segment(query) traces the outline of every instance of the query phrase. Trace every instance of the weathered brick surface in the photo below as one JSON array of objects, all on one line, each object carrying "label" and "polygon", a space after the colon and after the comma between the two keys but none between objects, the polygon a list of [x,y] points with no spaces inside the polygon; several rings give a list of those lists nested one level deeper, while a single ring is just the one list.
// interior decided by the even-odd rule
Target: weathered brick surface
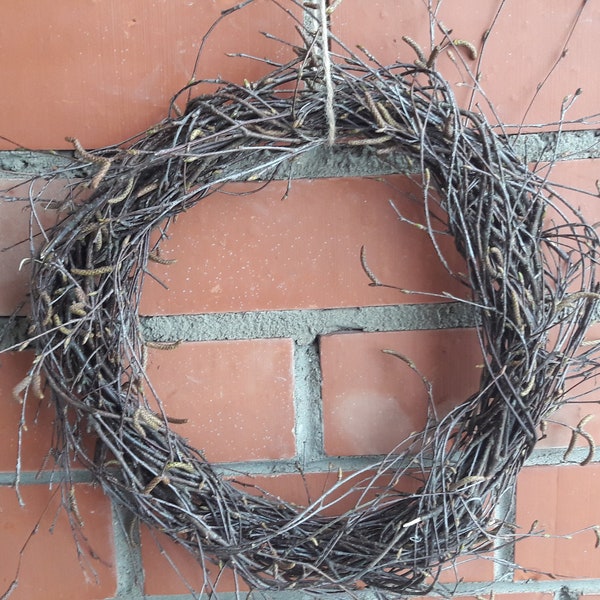
[{"label": "weathered brick surface", "polygon": [[[374,305],[433,301],[432,295],[445,293],[465,297],[465,287],[448,275],[437,258],[427,235],[413,226],[400,222],[390,204],[391,199],[406,219],[423,222],[423,211],[418,202],[419,188],[407,178],[399,176],[388,179],[388,185],[379,181],[350,179],[293,181],[288,197],[283,201],[287,182],[277,182],[256,193],[248,195],[257,185],[232,185],[229,194],[217,194],[204,199],[169,229],[171,238],[162,244],[163,256],[178,260],[171,266],[151,265],[152,272],[168,289],[149,279],[145,287],[141,309],[144,314],[171,314]],[[398,290],[370,286],[360,259],[363,245],[368,266],[380,282],[424,294],[404,294]],[[450,238],[442,237],[439,244],[451,265],[458,270],[465,271]],[[410,258],[419,255],[418,262]]]},{"label": "weathered brick surface", "polygon": [[[321,353],[323,368],[323,402],[326,452],[331,455],[387,454],[412,433],[422,430],[426,420],[428,408],[428,394],[422,376],[431,384],[438,416],[442,417],[476,391],[481,370],[482,358],[475,331],[470,330],[447,330],[368,334],[348,334],[325,336],[321,341]],[[397,357],[384,353],[385,350],[396,352],[413,362],[418,373]]]},{"label": "weathered brick surface", "polygon": [[525,468],[519,476],[517,487],[517,505],[516,520],[520,528],[519,533],[527,534],[531,526],[535,524],[535,530],[543,533],[520,542],[516,547],[516,562],[525,569],[517,571],[516,579],[543,579],[549,576],[564,578],[600,578],[600,564],[597,537],[592,527],[600,525],[598,510],[598,502],[600,498],[600,466],[595,464],[584,468],[579,466],[537,467]]},{"label": "weathered brick surface", "polygon": [[[16,57],[3,63],[0,74],[4,83],[0,103],[0,134],[23,146],[31,148],[66,148],[65,136],[77,136],[85,147],[105,146],[138,134],[164,118],[172,95],[190,81],[201,37],[222,11],[236,3],[226,2],[177,2],[170,3],[135,0],[107,4],[72,0],[49,3],[27,0],[19,4],[3,3],[0,9],[0,20],[5,23],[19,23],[18,27],[8,27],[0,43],[1,55]],[[257,79],[269,68],[256,62],[225,57],[225,53],[243,52],[284,60],[289,57],[289,50],[261,35],[260,31],[268,31],[286,38],[293,37],[293,24],[268,2],[261,0],[223,23],[213,36],[199,64],[197,79],[222,77],[236,81]],[[13,147],[2,139],[0,146]],[[200,93],[211,91],[206,85]]]},{"label": "weathered brick surface", "polygon": [[[18,582],[15,592],[10,596],[11,600],[28,600],[32,598],[54,598],[58,600],[69,600],[73,598],[84,598],[88,600],[100,600],[114,593],[116,584],[113,559],[111,515],[110,504],[101,491],[88,485],[75,485],[75,495],[84,526],[82,530],[98,558],[94,559],[84,555],[78,557],[73,538],[73,532],[64,512],[60,507],[60,491],[57,487],[49,494],[47,486],[22,486],[20,490],[25,506],[20,506],[14,490],[0,485],[0,555],[0,590],[3,594],[17,576]],[[86,541],[80,538],[84,552],[88,550]]]},{"label": "weathered brick surface", "polygon": [[204,450],[208,459],[215,462],[263,459],[289,458],[295,455],[294,437],[293,384],[291,345],[290,340],[254,340],[246,341],[210,342],[183,344],[172,351],[152,351],[148,372],[168,414],[178,418],[187,418],[189,423],[176,426],[176,430],[198,448]]},{"label": "weathered brick surface", "polygon": [[[0,421],[0,471],[14,471],[17,463],[19,440],[19,431],[21,427],[21,469],[35,471],[41,468],[51,449],[54,414],[53,408],[48,404],[48,400],[38,398],[29,393],[22,404],[14,396],[13,391],[26,375],[33,357],[30,352],[20,354],[4,354],[0,356],[0,404],[2,408],[2,417]],[[54,460],[50,460],[46,467],[52,468]],[[24,394],[18,394],[22,402]]]},{"label": "weathered brick surface", "polygon": [[[478,94],[476,99],[495,123],[499,115],[503,123],[515,125],[522,123],[533,124],[554,123],[559,119],[563,98],[580,88],[584,91],[567,115],[568,119],[576,119],[597,113],[597,99],[600,92],[600,81],[589,74],[600,46],[595,25],[600,17],[599,6],[587,3],[575,30],[567,45],[568,49],[558,68],[547,78],[541,91],[536,94],[537,85],[545,80],[551,67],[559,56],[581,5],[562,0],[549,4],[544,0],[534,0],[526,3],[509,3],[495,23],[482,57],[480,82],[487,98],[493,103],[495,116],[486,109],[487,100]],[[398,60],[412,62],[417,56],[401,38],[406,34],[420,44],[428,57],[430,46],[430,28],[420,0],[411,0],[400,5],[394,0],[376,0],[366,3],[361,0],[344,0],[334,21],[334,31],[352,49],[357,44],[364,45],[385,64]],[[480,49],[482,36],[492,23],[498,7],[497,2],[479,2],[475,4],[467,0],[455,0],[442,3],[438,15],[440,21],[450,30],[452,39],[467,40]],[[464,48],[453,51],[455,61],[450,61],[447,55],[437,62],[449,81],[457,85],[457,98],[462,102],[468,102],[472,87],[464,75],[465,66],[475,71],[476,66]],[[530,110],[526,109],[536,95]],[[436,42],[441,39],[436,31]]]}]

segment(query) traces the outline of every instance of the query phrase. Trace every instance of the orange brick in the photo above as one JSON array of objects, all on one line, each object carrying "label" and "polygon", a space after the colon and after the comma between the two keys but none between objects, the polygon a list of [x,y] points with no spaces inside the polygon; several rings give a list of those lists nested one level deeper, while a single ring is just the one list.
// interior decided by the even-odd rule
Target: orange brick
[{"label": "orange brick", "polygon": [[[14,471],[16,466],[18,442],[18,432],[24,406],[18,403],[13,396],[13,388],[24,378],[31,363],[32,355],[29,351],[21,354],[9,353],[0,355],[0,402],[2,406],[2,415],[0,421],[0,470],[9,471]],[[30,394],[25,405],[24,419],[26,427],[22,434],[21,461],[21,469],[37,471],[41,466],[51,447],[54,416],[54,408],[48,405],[47,399],[40,400]],[[47,467],[52,467],[54,463],[51,459]]]},{"label": "orange brick", "polygon": [[[142,553],[146,579],[146,594],[172,594],[189,592],[186,582],[193,589],[198,591],[216,581],[219,569],[213,565],[206,564],[207,573],[203,574],[196,560],[185,550],[163,535],[157,535],[143,527],[142,534]],[[308,473],[303,476],[296,474],[281,475],[274,477],[236,477],[236,481],[246,485],[253,485],[277,498],[301,506],[305,506],[319,499],[322,494],[329,492],[325,504],[332,503],[321,513],[327,515],[338,515],[352,508],[359,499],[365,500],[359,491],[348,494],[351,485],[358,483],[358,479],[342,485],[333,492],[332,488],[338,484],[338,473],[334,471],[327,473]],[[490,580],[493,576],[493,564],[488,560],[463,557],[453,566],[449,566],[445,569],[441,580],[447,583],[452,583],[460,580],[469,582]],[[233,591],[237,588],[245,591],[247,587],[229,568],[220,575],[216,590],[222,592]],[[414,491],[416,483],[408,478],[397,487],[405,491]],[[377,493],[376,486],[367,496],[372,499]],[[364,473],[360,477],[369,479],[372,474]],[[250,487],[242,487],[246,492],[253,493]],[[381,478],[381,485],[385,485],[385,478]]]},{"label": "orange brick", "polygon": [[[102,3],[82,3],[72,0],[50,5],[27,0],[16,6],[4,2],[0,8],[1,22],[20,24],[7,30],[0,43],[0,53],[15,57],[15,61],[4,61],[0,69],[3,91],[0,101],[0,133],[24,146],[35,148],[67,147],[64,136],[78,136],[85,147],[94,147],[112,144],[146,129],[166,116],[170,100],[174,93],[190,81],[201,38],[223,10],[232,6],[237,2],[173,2],[166,12],[164,4],[133,0],[116,3],[109,12]],[[297,41],[293,22],[269,1],[260,0],[222,23],[213,35],[200,63],[196,78],[213,78],[220,76],[238,81],[257,79],[270,69],[255,61],[227,58],[224,53],[244,52],[286,62],[292,50],[261,35],[262,30]],[[10,147],[4,140],[0,140],[1,146]],[[207,93],[208,87],[194,92]]]},{"label": "orange brick", "polygon": [[321,339],[321,351],[323,370],[323,403],[326,452],[331,455],[354,455],[387,453],[414,431],[421,431],[425,423],[427,408],[427,394],[421,378],[402,361],[381,351],[388,348],[409,358],[431,383],[439,415],[443,415],[477,391],[482,359],[475,332],[471,330],[441,330],[364,334],[347,334],[326,336]]},{"label": "orange brick", "polygon": [[536,593],[525,593],[513,595],[514,594],[503,594],[495,595],[493,600],[553,600],[555,594],[538,592]]},{"label": "orange brick", "polygon": [[[594,197],[598,192],[595,184],[597,177],[596,160],[586,159],[584,160],[572,160],[554,163],[549,172],[549,181],[558,183],[566,187],[557,189],[563,197],[567,199],[593,225],[600,217],[600,207]],[[547,170],[544,165],[540,170],[545,174]],[[587,193],[581,194],[578,190],[582,190]]]},{"label": "orange brick", "polygon": [[485,582],[493,580],[494,576],[494,564],[490,555],[482,556],[465,555],[459,557],[454,561],[444,566],[440,574],[439,582],[446,585],[456,584],[462,582]]},{"label": "orange brick", "polygon": [[[22,263],[23,259],[30,257],[29,228],[31,213],[28,202],[8,202],[0,199],[0,315],[11,315],[20,304],[26,301],[29,287],[30,266],[26,262]],[[27,198],[28,186],[22,186],[12,189],[16,184],[16,180],[1,180],[0,185],[0,195],[7,194],[13,194],[18,197]],[[36,216],[45,228],[52,226],[58,218],[57,211],[53,210],[45,210],[41,206],[36,212]],[[52,184],[44,197],[49,198],[53,195],[61,199],[65,197],[64,186],[58,182]],[[33,231],[38,232],[34,218]],[[38,237],[36,245],[40,242]]]},{"label": "orange brick", "polygon": [[[67,2],[51,9],[28,0],[16,8],[7,3],[0,12],[2,22],[19,22],[20,26],[6,33],[0,46],[2,54],[18,57],[1,68],[0,75],[6,84],[0,107],[0,132],[30,147],[56,147],[64,144],[64,135],[78,135],[90,146],[110,144],[144,129],[165,116],[169,99],[177,89],[189,81],[200,38],[224,7],[219,4],[174,3],[166,16],[160,5],[153,5],[136,0],[120,4],[108,13],[98,5]],[[506,10],[493,33],[485,55],[483,85],[506,122],[519,122],[528,101],[560,52],[576,9],[564,0],[550,10],[539,0],[511,12]],[[268,1],[257,2],[223,23],[208,45],[198,75],[253,79],[265,72],[263,66],[251,61],[225,58],[224,53],[242,51],[279,60],[288,58],[280,45],[259,35],[265,30],[296,42],[292,21]],[[413,53],[401,40],[402,33],[412,36],[426,48],[428,37],[426,12],[423,3],[415,2],[399,10],[393,0],[381,0],[364,5],[358,0],[341,5],[333,16],[333,30],[352,48],[357,41],[368,46],[383,62],[414,59]],[[530,114],[529,122],[556,120],[562,97],[584,84],[585,92],[570,117],[593,114],[599,85],[589,75],[597,44],[593,25],[598,19],[597,8],[589,2],[566,55]],[[440,18],[458,36],[478,44],[494,13],[496,3],[479,3],[476,9],[465,1],[442,7]],[[453,82],[461,80],[454,70],[446,69]],[[74,27],[72,23],[87,23],[86,27]],[[38,109],[43,98],[44,110]],[[532,29],[531,22],[540,23]]]},{"label": "orange brick", "polygon": [[[42,469],[54,469],[56,465],[51,453],[52,445],[56,442],[54,434],[55,410],[48,390],[42,386],[44,398],[37,398],[32,391],[28,392],[25,402],[21,403],[14,398],[14,387],[24,379],[32,362],[32,352],[26,351],[22,353],[7,353],[0,355],[0,400],[5,402],[0,425],[0,470],[15,472],[17,462],[19,439],[19,428],[22,418],[25,426],[21,433],[21,470],[37,472]],[[93,456],[95,439],[92,435],[87,436],[83,433],[82,446],[87,452],[89,456]],[[76,461],[71,464],[72,469],[81,468],[81,464]],[[24,391],[18,395],[24,399]]]},{"label": "orange brick", "polygon": [[589,578],[600,578],[600,550],[595,547],[596,537],[592,529],[580,530],[600,525],[597,508],[600,495],[600,465],[593,464],[583,468],[578,466],[560,467],[526,467],[519,476],[517,484],[517,522],[521,528],[520,533],[526,533],[533,522],[538,521],[537,529],[543,530],[549,537],[532,537],[516,544],[516,563],[527,570],[517,572],[516,579],[545,579],[544,573],[550,573],[556,577]]},{"label": "orange brick", "polygon": [[[464,296],[467,289],[446,273],[435,254],[428,236],[411,225],[400,222],[389,204],[390,197],[407,218],[422,222],[421,190],[407,178],[400,176],[388,179],[394,188],[377,181],[361,179],[311,180],[294,181],[288,199],[281,201],[287,183],[273,183],[259,192],[246,196],[215,195],[204,199],[170,228],[172,238],[162,244],[164,257],[177,259],[177,264],[167,266],[151,265],[152,272],[169,287],[168,291],[148,277],[144,287],[141,312],[147,314],[210,312],[376,305],[433,301],[431,296],[403,294],[397,290],[369,286],[370,282],[361,265],[360,256],[361,246],[365,247],[368,265],[380,281],[406,289],[439,294],[444,292]],[[465,271],[451,238],[445,237],[439,243],[453,268]],[[248,191],[254,187],[238,185],[231,189]]]},{"label": "orange brick", "polygon": [[[56,488],[50,492],[46,486],[25,486],[20,489],[27,506],[20,507],[13,489],[0,487],[0,553],[2,557],[0,564],[0,594],[4,593],[18,574],[18,584],[10,600],[28,600],[32,598],[52,598],[58,600],[77,598],[88,600],[100,600],[112,595],[115,589],[115,578],[110,564],[112,560],[112,539],[110,503],[99,490],[86,485],[76,485],[76,496],[81,516],[85,524],[83,532],[87,537],[92,548],[100,560],[92,559],[88,556],[78,557],[72,532],[65,513],[59,506],[60,490]],[[22,548],[21,564],[19,569],[19,555]],[[40,527],[31,535],[38,522]]]},{"label": "orange brick", "polygon": [[[185,550],[163,535],[156,535],[143,527],[142,532],[142,554],[146,580],[145,593],[150,594],[172,594],[190,592],[185,581],[196,591],[202,590],[204,585],[209,587],[203,590],[207,592],[212,582],[217,592],[231,592],[237,589],[248,590],[247,585],[228,568],[220,574],[217,566],[206,564],[207,573],[203,573],[196,560]],[[275,477],[236,477],[236,481],[242,482],[242,489],[250,493],[254,492],[249,486],[256,486],[274,496],[301,506],[305,506],[316,499],[337,482],[337,472],[308,474],[303,477],[299,475],[282,475]],[[339,514],[350,507],[352,503],[349,498],[345,498],[342,506],[331,507],[327,514]],[[170,565],[169,560],[174,564],[175,568]]]},{"label": "orange brick", "polygon": [[[553,413],[549,414],[546,432],[546,437],[538,442],[537,448],[560,447],[568,446],[572,436],[572,430],[568,427],[576,427],[583,418],[589,416],[594,417],[584,425],[584,429],[591,434],[592,438],[596,440],[600,438],[600,406],[597,402],[597,391],[600,384],[600,374],[596,373],[588,376],[575,387],[571,386],[568,390],[565,399],[566,403]],[[593,324],[585,338],[589,341],[594,341],[600,339],[600,324]],[[583,437],[577,436],[576,447],[589,449],[589,445]],[[575,458],[571,457],[566,459],[573,461]]]},{"label": "orange brick", "polygon": [[184,548],[163,534],[152,531],[143,526],[141,534],[141,543],[145,581],[144,592],[149,595],[186,594],[192,591],[198,593],[203,592],[207,595],[212,591],[225,593],[238,590],[247,591],[249,587],[230,569],[220,570],[218,566],[207,561],[203,569],[200,563]]},{"label": "orange brick", "polygon": [[[598,374],[589,375],[575,387],[573,379],[568,383],[565,401],[571,400],[549,417],[554,423],[548,423],[547,437],[539,442],[538,447],[563,447],[568,445],[572,432],[559,423],[564,423],[573,427],[577,425],[582,418],[590,414],[596,416],[584,428],[597,440],[600,436],[600,405],[596,402],[597,398],[596,390],[600,384]],[[557,163],[553,168],[549,178],[565,186],[587,191],[588,195],[578,193],[572,190],[560,190],[577,211],[581,212],[589,224],[600,222],[600,204],[589,195],[597,192],[595,184],[596,176],[595,162],[590,160],[579,160],[567,162]],[[587,342],[593,342],[600,339],[600,326],[596,323],[590,329],[586,337]],[[547,220],[549,224],[555,211],[549,210]],[[587,446],[584,440],[579,438],[577,446]],[[589,346],[580,350],[588,350]],[[599,270],[595,277],[600,276]]]},{"label": "orange brick", "polygon": [[230,461],[292,457],[295,453],[294,439],[293,378],[291,369],[292,349],[290,340],[273,340],[188,343],[170,351],[152,351],[148,371],[152,382],[164,404],[167,414],[180,418],[189,418],[188,424],[175,426],[176,430],[197,447],[205,450],[207,458],[212,461]]},{"label": "orange brick", "polygon": [[[481,85],[504,123],[521,123],[528,104],[534,95],[538,84],[545,78],[560,53],[579,6],[567,0],[555,1],[550,8],[545,0],[534,0],[511,10],[507,4],[492,31],[483,56]],[[425,5],[419,0],[399,4],[394,0],[374,0],[366,4],[360,0],[345,0],[332,16],[333,30],[351,49],[362,43],[382,62],[387,64],[400,60],[411,62],[416,58],[415,52],[402,41],[405,34],[418,42],[429,56],[429,22]],[[558,121],[563,97],[582,87],[584,92],[566,117],[573,119],[597,113],[597,99],[600,94],[600,82],[593,74],[593,57],[600,48],[595,25],[600,17],[600,8],[593,3],[587,3],[581,19],[568,45],[568,52],[544,86],[526,119],[527,123],[545,123]],[[468,40],[480,49],[482,36],[490,26],[498,6],[497,2],[480,2],[474,4],[468,0],[458,0],[451,3],[442,3],[438,15],[439,20],[452,31],[453,39]],[[465,78],[450,61],[443,56],[437,63],[452,84],[459,84]],[[471,92],[470,86],[456,89],[459,102],[466,104]],[[468,66],[474,70],[476,66],[461,49],[453,52],[464,57]],[[436,30],[436,43],[443,40],[442,35]],[[485,107],[486,101],[478,98]]]}]

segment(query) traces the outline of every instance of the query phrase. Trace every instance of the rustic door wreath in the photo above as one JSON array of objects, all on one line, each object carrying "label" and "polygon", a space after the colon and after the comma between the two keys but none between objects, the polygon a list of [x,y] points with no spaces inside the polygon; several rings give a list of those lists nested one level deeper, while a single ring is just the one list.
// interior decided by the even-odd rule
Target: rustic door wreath
[{"label": "rustic door wreath", "polygon": [[[346,50],[342,57],[319,53],[315,38],[306,34],[307,46],[296,58],[256,82],[239,85],[219,81],[216,92],[191,99],[183,114],[174,114],[128,145],[90,153],[73,140],[80,159],[97,167],[85,183],[93,193],[53,230],[33,262],[31,285],[32,321],[29,335],[37,357],[21,388],[41,396],[40,379],[44,378],[56,408],[59,462],[68,474],[73,457],[85,465],[112,498],[130,508],[142,521],[166,533],[202,561],[206,558],[234,569],[254,589],[272,590],[299,588],[321,592],[368,588],[380,593],[427,593],[443,563],[461,554],[488,550],[502,524],[494,520],[494,509],[534,447],[544,418],[564,402],[565,389],[596,367],[592,346],[582,353],[581,345],[600,294],[594,271],[600,245],[597,232],[544,181],[519,160],[504,136],[495,133],[481,114],[459,108],[447,83],[434,68],[438,47],[429,58],[409,39],[418,56],[414,64],[381,65],[365,51],[362,58]],[[140,330],[137,306],[147,260],[162,260],[150,235],[167,221],[233,180],[268,179],[303,153],[333,143],[340,147],[363,146],[408,156],[422,172],[425,213],[441,209],[468,271],[458,276],[472,290],[471,304],[480,310],[479,334],[485,362],[479,391],[440,420],[432,410],[425,429],[368,471],[350,476],[349,484],[379,492],[366,496],[344,515],[323,516],[327,495],[302,508],[264,494],[251,493],[222,478],[202,454],[181,438],[145,379],[146,345]],[[399,492],[396,483],[407,474],[420,481],[415,494]],[[97,440],[94,452],[82,440],[89,429]],[[174,102],[203,82],[194,82],[176,95]],[[435,246],[435,233],[429,220],[425,223]]]}]

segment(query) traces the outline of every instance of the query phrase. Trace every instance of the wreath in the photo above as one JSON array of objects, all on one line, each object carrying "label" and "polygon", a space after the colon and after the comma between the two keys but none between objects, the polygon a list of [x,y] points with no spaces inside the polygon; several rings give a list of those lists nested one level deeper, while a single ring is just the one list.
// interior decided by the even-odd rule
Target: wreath
[{"label": "wreath", "polygon": [[[274,590],[349,591],[366,588],[384,594],[424,594],[432,588],[443,564],[461,554],[486,552],[504,528],[493,512],[534,447],[546,417],[565,401],[567,390],[595,370],[594,347],[581,347],[600,293],[595,271],[600,241],[594,228],[548,184],[517,157],[506,137],[494,131],[482,114],[458,107],[450,87],[434,66],[442,44],[428,57],[407,37],[417,54],[417,61],[383,66],[363,48],[360,57],[338,42],[343,53],[322,52],[327,34],[324,27],[314,35],[303,31],[306,44],[288,64],[273,64],[273,71],[257,81],[240,85],[219,80],[193,81],[174,97],[170,116],[129,144],[88,153],[73,139],[80,160],[96,168],[78,187],[88,195],[50,232],[32,263],[30,340],[37,356],[27,377],[16,391],[43,395],[42,380],[56,408],[57,460],[68,476],[74,459],[83,464],[113,499],[129,508],[141,521],[167,534],[199,559],[234,569],[253,589]],[[145,375],[147,344],[141,332],[137,306],[148,261],[164,262],[158,251],[167,221],[234,180],[266,180],[286,170],[302,154],[331,144],[340,148],[367,147],[381,155],[402,153],[421,171],[426,230],[435,248],[440,218],[466,263],[466,273],[454,273],[471,291],[470,304],[479,310],[478,332],[484,361],[479,390],[441,419],[430,402],[426,427],[370,468],[352,474],[305,508],[240,485],[222,475],[176,431],[177,420],[168,416]],[[357,500],[352,508],[337,516],[323,515],[342,485],[353,488]],[[216,92],[189,98],[184,112],[175,112],[176,103],[203,83],[218,84]],[[415,493],[403,492],[400,483],[407,476],[417,482]],[[90,430],[97,442],[94,449],[85,441]],[[447,38],[444,45],[455,46],[469,44]],[[373,286],[381,284],[364,264]]]}]

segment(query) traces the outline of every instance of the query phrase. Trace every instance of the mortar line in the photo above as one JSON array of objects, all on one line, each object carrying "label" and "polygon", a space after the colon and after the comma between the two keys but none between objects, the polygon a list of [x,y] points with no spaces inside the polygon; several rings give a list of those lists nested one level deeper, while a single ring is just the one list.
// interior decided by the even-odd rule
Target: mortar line
[{"label": "mortar line", "polygon": [[[525,592],[530,593],[539,593],[556,594],[559,600],[566,600],[564,592],[568,593],[570,598],[576,598],[581,594],[597,594],[600,587],[600,579],[574,579],[570,580],[541,581],[535,580],[518,581],[509,583],[462,583],[457,586],[452,586],[451,590],[455,592],[456,597],[463,596],[474,597],[480,594],[489,594],[493,592],[497,594],[521,595]],[[288,590],[269,592],[268,596],[269,600],[314,600],[315,596],[301,591]],[[192,596],[188,594],[178,594],[174,595],[146,595],[144,600],[191,600]],[[352,596],[360,600],[373,600],[377,597],[367,589],[363,591],[354,591]],[[218,592],[218,600],[239,600],[239,595],[234,592]],[[341,600],[348,597],[346,593],[330,594],[330,595],[332,600]],[[427,596],[440,597],[435,594],[431,593]]]},{"label": "mortar line", "polygon": [[219,313],[195,315],[153,316],[142,318],[142,327],[145,335],[154,341],[201,341],[239,339],[291,338],[302,344],[310,343],[315,337],[339,332],[382,332],[473,327],[477,322],[477,316],[470,306],[457,302],[427,304],[405,304],[359,307]]},{"label": "mortar line", "polygon": [[300,466],[304,472],[310,462],[325,458],[322,398],[321,390],[322,374],[318,338],[315,338],[311,343],[305,344],[294,343],[293,367],[294,385],[294,407],[295,421],[294,430],[296,449],[296,455]]},{"label": "mortar line", "polygon": [[[576,592],[572,593],[568,585],[565,584],[562,588],[555,593],[553,600],[578,600],[580,595]],[[585,600],[585,598],[580,599]]]},{"label": "mortar line", "polygon": [[[265,179],[293,179],[335,177],[364,177],[397,174],[409,174],[417,172],[415,165],[400,153],[383,156],[370,147],[355,148],[323,146],[303,153],[290,162],[264,172]],[[596,128],[560,132],[555,131],[508,135],[508,140],[518,157],[529,163],[546,162],[553,160],[564,161],[600,158],[600,137]],[[72,163],[73,151],[50,151],[6,150],[0,152],[0,180],[24,176],[34,176],[69,168],[68,176],[74,178],[90,175],[93,170],[88,166],[74,167]],[[244,165],[236,163],[236,171],[242,169]],[[268,150],[260,155],[268,159]],[[245,167],[252,164],[250,159]]]},{"label": "mortar line", "polygon": [[[217,463],[213,465],[217,472],[227,475],[268,475],[298,473],[298,459],[282,459],[280,460],[258,460],[242,462]],[[385,455],[327,456],[318,449],[310,460],[307,456],[304,466],[305,472],[327,472],[334,468],[341,468],[344,473],[368,468],[384,459]],[[570,463],[566,463],[562,460],[566,447],[534,450],[532,455],[525,461],[525,467],[539,466],[575,466],[587,457],[587,448],[578,448],[572,452]],[[52,472],[22,471],[19,485],[59,484],[65,474],[59,471]],[[82,470],[71,471],[73,483],[90,483],[94,481],[90,472]],[[14,486],[16,479],[14,471],[0,471],[0,486]],[[600,450],[598,450],[590,464],[600,464],[600,459]],[[317,423],[316,430],[320,431]]]},{"label": "mortar line", "polygon": [[144,573],[142,561],[139,521],[127,508],[113,501],[112,506],[113,544],[117,586],[115,594],[117,598],[130,599],[134,600],[144,598]]},{"label": "mortar line", "polygon": [[[318,309],[276,310],[244,312],[209,313],[184,315],[145,316],[141,318],[142,332],[148,341],[182,341],[186,342],[205,341],[291,338],[302,344],[310,343],[315,337],[339,332],[382,332],[428,330],[474,327],[477,323],[477,314],[470,305],[457,302],[444,302],[440,303],[414,304]],[[0,317],[0,337],[3,341],[0,350],[21,343],[26,339],[27,319],[23,316],[10,323],[10,317]]]},{"label": "mortar line", "polygon": [[514,575],[515,543],[507,540],[513,531],[510,525],[516,521],[516,487],[514,484],[510,489],[506,490],[500,498],[495,509],[495,518],[506,525],[501,526],[498,536],[494,543],[494,581],[513,581]]},{"label": "mortar line", "polygon": [[497,594],[521,594],[525,591],[528,593],[557,593],[566,587],[571,591],[577,594],[597,594],[600,589],[600,578],[589,579],[547,580],[549,581],[530,579],[526,579],[521,581],[507,582],[503,582],[488,584],[484,582],[478,583],[461,583],[456,586],[456,595],[470,595],[487,594],[493,591]]},{"label": "mortar line", "polygon": [[[314,15],[308,7],[304,7],[303,12],[303,21],[304,27],[307,31],[311,33],[315,33],[318,28],[319,24],[317,20]],[[320,51],[317,47],[316,52]]]},{"label": "mortar line", "polygon": [[[66,480],[66,473],[62,471],[30,471],[24,470],[20,472],[19,481],[19,486],[40,485],[59,485]],[[70,481],[73,483],[92,483],[94,479],[91,472],[82,470],[74,470],[70,472]],[[15,471],[0,471],[0,486],[15,486],[17,479]]]}]

